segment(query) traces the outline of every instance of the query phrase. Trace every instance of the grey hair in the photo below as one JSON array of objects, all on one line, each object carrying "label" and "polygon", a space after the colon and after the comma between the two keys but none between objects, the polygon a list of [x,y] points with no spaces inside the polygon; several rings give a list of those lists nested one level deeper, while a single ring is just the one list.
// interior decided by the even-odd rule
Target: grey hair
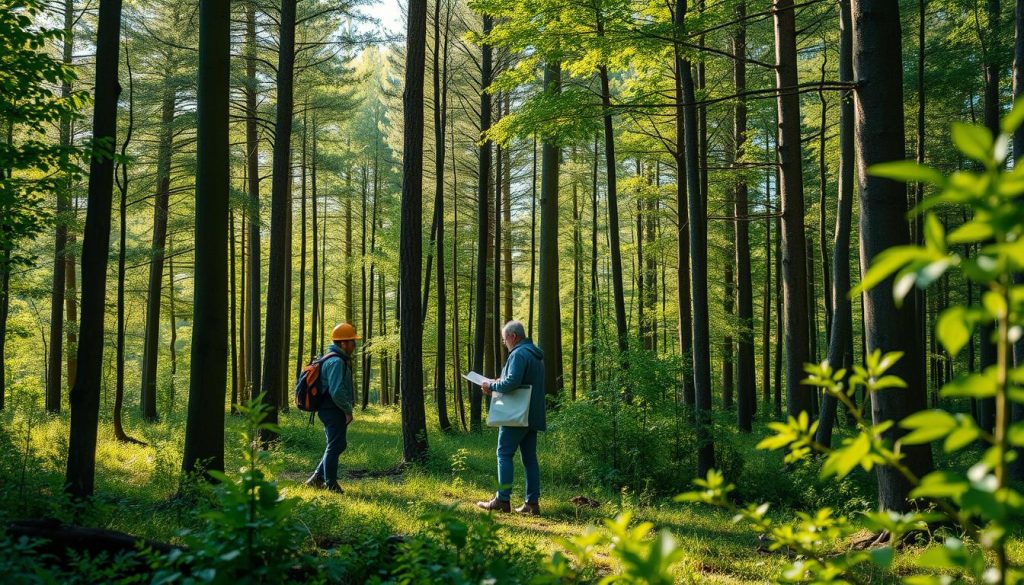
[{"label": "grey hair", "polygon": [[525,339],[526,335],[524,326],[522,322],[517,320],[511,320],[506,323],[502,329],[502,334],[506,336],[513,333],[519,339]]}]

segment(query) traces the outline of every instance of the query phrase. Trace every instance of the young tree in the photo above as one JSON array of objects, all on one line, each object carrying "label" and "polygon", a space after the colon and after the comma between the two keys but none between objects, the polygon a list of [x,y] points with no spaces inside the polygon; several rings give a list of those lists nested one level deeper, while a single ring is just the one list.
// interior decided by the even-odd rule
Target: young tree
[{"label": "young tree", "polygon": [[199,0],[199,59],[197,105],[198,124],[196,197],[195,275],[188,412],[182,468],[186,472],[224,470],[224,408],[226,387],[227,335],[227,232],[229,177],[229,153],[228,124],[229,120],[230,4],[216,0]]}]

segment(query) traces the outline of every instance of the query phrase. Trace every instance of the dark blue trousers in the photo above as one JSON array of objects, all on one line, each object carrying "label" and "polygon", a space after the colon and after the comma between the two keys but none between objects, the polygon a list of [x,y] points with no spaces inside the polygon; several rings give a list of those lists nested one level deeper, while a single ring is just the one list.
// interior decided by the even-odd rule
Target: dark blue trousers
[{"label": "dark blue trousers", "polygon": [[331,405],[317,411],[319,418],[324,423],[326,438],[326,446],[324,454],[314,474],[323,478],[328,487],[337,485],[338,475],[338,463],[340,456],[347,448],[347,425],[345,413],[340,409]]}]

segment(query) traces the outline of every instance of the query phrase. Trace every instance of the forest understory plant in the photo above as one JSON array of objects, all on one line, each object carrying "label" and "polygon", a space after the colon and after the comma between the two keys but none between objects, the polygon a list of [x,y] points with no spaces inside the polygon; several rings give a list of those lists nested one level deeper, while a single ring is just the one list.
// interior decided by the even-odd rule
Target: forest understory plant
[{"label": "forest understory plant", "polygon": [[[833,449],[815,441],[816,423],[805,413],[768,425],[775,433],[760,442],[759,449],[785,449],[787,464],[816,455],[823,456],[822,478],[843,478],[859,467],[867,471],[885,465],[897,471],[913,488],[910,494],[918,511],[903,513],[885,510],[863,513],[863,526],[889,535],[888,545],[870,550],[852,550],[842,541],[857,529],[856,523],[825,508],[809,513],[799,513],[794,521],[782,524],[767,517],[768,504],[736,505],[729,496],[736,488],[717,470],[695,482],[699,489],[679,496],[679,500],[703,502],[734,511],[735,518],[768,537],[770,550],[787,550],[797,556],[780,578],[781,582],[865,583],[866,562],[887,570],[893,564],[898,544],[910,533],[921,531],[942,542],[918,555],[913,564],[929,571],[902,579],[916,585],[964,582],[1011,584],[1024,581],[1024,572],[1008,555],[1008,537],[1019,529],[1024,507],[1024,497],[1011,482],[1011,466],[1024,442],[1024,424],[1016,415],[1024,404],[1024,367],[1013,367],[1012,348],[1024,328],[1024,288],[1013,279],[1024,270],[1024,208],[1019,201],[1024,192],[1024,161],[1004,169],[1012,134],[1024,121],[1024,102],[1019,101],[1001,124],[1001,134],[996,137],[982,125],[953,124],[952,143],[980,170],[963,170],[946,177],[935,169],[907,160],[874,165],[869,172],[886,179],[922,183],[937,191],[911,211],[923,215],[923,244],[892,247],[877,256],[852,295],[891,282],[895,301],[901,304],[915,287],[923,289],[937,282],[947,271],[957,270],[983,291],[977,303],[949,306],[938,318],[935,336],[953,358],[961,352],[983,324],[991,326],[996,353],[995,365],[951,379],[940,391],[940,397],[994,401],[995,423],[991,430],[981,428],[970,415],[935,409],[917,411],[900,421],[871,421],[853,398],[861,387],[870,395],[879,392],[901,392],[907,383],[886,372],[904,355],[895,348],[874,349],[863,366],[854,366],[851,373],[825,362],[804,367],[809,377],[804,381],[838,400],[855,419],[858,432]],[[941,469],[918,478],[907,465],[902,447],[940,441],[948,454],[981,443],[985,449],[964,474]],[[964,209],[968,220],[948,233],[934,212],[940,206]],[[958,253],[963,245],[977,245],[974,257]]]}]

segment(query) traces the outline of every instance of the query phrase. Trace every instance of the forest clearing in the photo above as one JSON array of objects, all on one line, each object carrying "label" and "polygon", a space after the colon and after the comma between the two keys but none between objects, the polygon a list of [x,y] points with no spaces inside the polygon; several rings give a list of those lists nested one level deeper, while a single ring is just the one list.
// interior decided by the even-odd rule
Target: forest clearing
[{"label": "forest clearing", "polygon": [[1024,581],[1024,140],[1024,1],[990,0],[314,0],[0,0],[0,576],[15,583],[373,583],[532,584],[807,583],[1012,584]]}]

